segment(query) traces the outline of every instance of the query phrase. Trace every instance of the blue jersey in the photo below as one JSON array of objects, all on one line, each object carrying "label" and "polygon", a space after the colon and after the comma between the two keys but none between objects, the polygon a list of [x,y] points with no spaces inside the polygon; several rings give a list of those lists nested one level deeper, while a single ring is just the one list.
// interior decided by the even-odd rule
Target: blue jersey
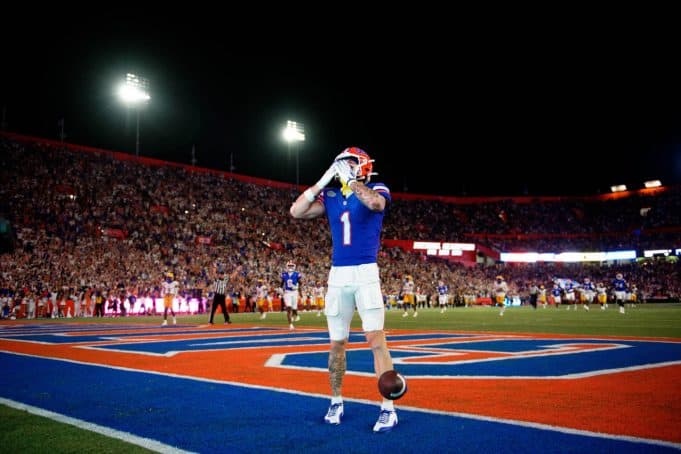
[{"label": "blue jersey", "polygon": [[300,275],[297,271],[288,272],[290,271],[286,271],[281,274],[282,284],[284,291],[297,291],[299,287]]},{"label": "blue jersey", "polygon": [[613,286],[615,291],[618,291],[622,292],[626,291],[627,287],[626,281],[623,279],[617,279],[617,278],[613,280],[612,284]]},{"label": "blue jersey", "polygon": [[[380,245],[380,237],[384,215],[384,211],[376,212],[369,209],[352,193],[346,198],[342,196],[340,189],[330,188],[325,188],[319,196],[324,205],[331,232],[333,248],[332,261],[332,266],[348,266],[365,264],[377,262],[377,256]],[[385,198],[387,202],[391,201],[390,191],[384,183],[368,183],[367,186]]]},{"label": "blue jersey", "polygon": [[443,286],[438,286],[437,289],[439,295],[446,295],[448,292],[448,286],[446,285],[441,285]]}]

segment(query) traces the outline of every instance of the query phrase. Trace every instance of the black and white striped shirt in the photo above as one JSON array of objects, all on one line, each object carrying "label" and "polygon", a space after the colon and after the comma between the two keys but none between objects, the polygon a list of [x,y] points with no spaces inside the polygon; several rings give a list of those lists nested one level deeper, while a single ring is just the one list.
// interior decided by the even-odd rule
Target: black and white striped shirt
[{"label": "black and white striped shirt", "polygon": [[229,279],[225,277],[221,279],[219,278],[218,278],[214,281],[213,290],[216,295],[224,295],[226,294],[227,284],[229,280]]}]

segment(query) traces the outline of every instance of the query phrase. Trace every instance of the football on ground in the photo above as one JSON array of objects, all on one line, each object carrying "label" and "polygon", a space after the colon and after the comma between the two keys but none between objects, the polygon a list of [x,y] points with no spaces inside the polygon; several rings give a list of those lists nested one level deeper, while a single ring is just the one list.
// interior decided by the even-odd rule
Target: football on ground
[{"label": "football on ground", "polygon": [[380,394],[384,397],[391,400],[396,400],[402,397],[407,392],[407,384],[405,378],[395,370],[390,370],[383,373],[378,380],[378,386]]}]

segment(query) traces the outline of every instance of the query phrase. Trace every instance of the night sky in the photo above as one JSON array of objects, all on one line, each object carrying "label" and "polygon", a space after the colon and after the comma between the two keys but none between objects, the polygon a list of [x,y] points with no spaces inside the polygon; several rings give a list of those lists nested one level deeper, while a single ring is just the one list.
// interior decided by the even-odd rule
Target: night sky
[{"label": "night sky", "polygon": [[460,46],[443,41],[405,48],[387,42],[361,47],[319,49],[308,43],[289,44],[285,37],[265,45],[248,45],[216,32],[198,33],[130,25],[123,27],[99,23],[95,26],[54,28],[31,33],[32,39],[5,40],[5,56],[0,95],[8,130],[57,140],[59,118],[65,118],[66,141],[134,154],[135,146],[135,113],[118,102],[114,87],[129,71],[150,79],[151,102],[140,112],[141,155],[188,163],[195,145],[197,165],[228,170],[231,156],[238,173],[295,183],[295,146],[289,150],[280,133],[288,119],[304,123],[307,140],[299,148],[300,184],[313,184],[329,165],[333,157],[348,145],[364,148],[375,160],[376,180],[385,181],[393,191],[449,195],[543,195],[608,193],[610,185],[622,183],[638,189],[644,180],[661,178],[664,183],[681,183],[681,84],[675,61],[643,48],[594,43],[523,46],[511,39],[475,46]]}]

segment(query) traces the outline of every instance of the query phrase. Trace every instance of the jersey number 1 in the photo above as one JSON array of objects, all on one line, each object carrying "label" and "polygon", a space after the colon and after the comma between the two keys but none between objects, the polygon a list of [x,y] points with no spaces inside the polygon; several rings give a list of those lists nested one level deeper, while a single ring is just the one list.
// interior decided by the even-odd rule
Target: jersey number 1
[{"label": "jersey number 1", "polygon": [[348,211],[344,211],[340,217],[341,224],[342,222],[343,245],[351,245],[351,230],[350,215]]}]

